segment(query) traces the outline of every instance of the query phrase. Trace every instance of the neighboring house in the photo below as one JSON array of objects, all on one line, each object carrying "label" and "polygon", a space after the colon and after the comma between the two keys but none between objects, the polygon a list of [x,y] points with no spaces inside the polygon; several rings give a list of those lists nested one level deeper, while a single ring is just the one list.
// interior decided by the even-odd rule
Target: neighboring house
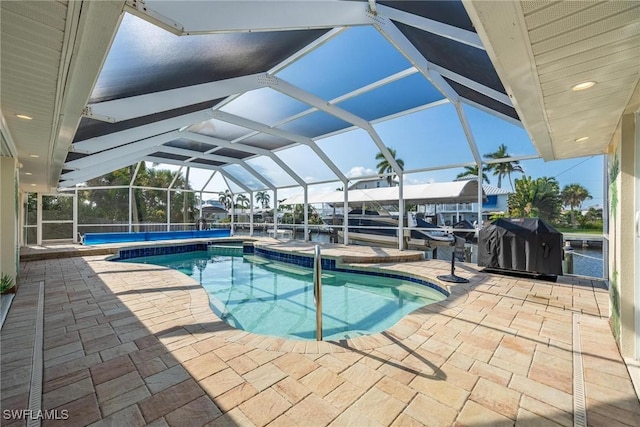
[{"label": "neighboring house", "polygon": [[227,210],[225,209],[224,205],[217,200],[212,199],[204,202],[202,206],[202,215],[208,223],[213,223],[218,222],[228,216]]},{"label": "neighboring house", "polygon": [[[365,189],[378,188],[389,187],[389,184],[386,178],[377,178],[373,177],[375,178],[370,178],[359,180],[355,182],[348,187],[349,190],[360,189]],[[392,181],[392,186],[398,186],[398,181]]]},{"label": "neighboring house", "polygon": [[[439,204],[434,206],[432,205],[427,207],[427,215],[432,215],[436,213],[440,216],[444,218],[445,225],[452,225],[462,220],[466,220],[472,223],[476,222],[478,218],[477,214],[478,208],[478,203],[452,203],[448,204]],[[508,209],[508,197],[512,192],[506,189],[497,187],[487,184],[483,184],[483,190],[487,198],[483,203],[482,208],[482,221],[488,221],[492,215],[505,213]]]}]

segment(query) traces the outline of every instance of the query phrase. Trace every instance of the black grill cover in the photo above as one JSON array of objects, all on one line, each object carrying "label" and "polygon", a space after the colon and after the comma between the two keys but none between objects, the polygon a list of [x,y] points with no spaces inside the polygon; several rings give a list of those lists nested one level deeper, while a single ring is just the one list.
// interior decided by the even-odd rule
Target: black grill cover
[{"label": "black grill cover", "polygon": [[562,275],[563,243],[563,234],[539,218],[526,218],[512,219],[498,219],[479,231],[478,248],[478,265],[489,268],[501,269],[534,274],[547,275]]}]

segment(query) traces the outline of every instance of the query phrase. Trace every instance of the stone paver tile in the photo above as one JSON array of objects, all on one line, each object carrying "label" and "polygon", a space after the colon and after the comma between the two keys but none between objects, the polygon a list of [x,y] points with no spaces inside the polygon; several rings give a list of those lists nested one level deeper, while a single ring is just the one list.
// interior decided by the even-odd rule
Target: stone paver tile
[{"label": "stone paver tile", "polygon": [[286,413],[281,415],[267,425],[267,427],[297,427],[300,425]]},{"label": "stone paver tile", "polygon": [[370,418],[364,413],[358,409],[354,407],[350,407],[345,411],[340,414],[329,426],[336,427],[350,426],[367,427],[382,427],[383,425],[375,421]]},{"label": "stone paver tile", "polygon": [[587,398],[587,420],[591,422],[591,418],[596,414],[609,420],[612,422],[615,421],[631,426],[640,426],[640,414],[621,409],[618,407],[614,406]]},{"label": "stone paver tile", "polygon": [[292,353],[288,353],[276,359],[274,359],[272,363],[295,379],[300,379],[320,366],[315,362],[310,360],[303,355]]},{"label": "stone paver tile", "polygon": [[215,402],[222,412],[226,412],[234,408],[257,394],[257,390],[249,383],[243,383],[216,397]]},{"label": "stone paver tile", "polygon": [[339,374],[340,377],[356,385],[366,388],[368,388],[372,386],[384,376],[377,371],[363,364],[359,361]]},{"label": "stone paver tile", "polygon": [[120,394],[107,401],[100,403],[100,407],[104,416],[107,416],[137,403],[149,397],[150,394],[146,386],[141,386],[124,393]]},{"label": "stone paver tile", "polygon": [[513,426],[513,421],[505,417],[470,400],[465,405],[457,418],[455,425],[457,427],[474,427],[480,425],[488,425],[498,427],[502,427]]},{"label": "stone paver tile", "polygon": [[459,352],[455,352],[446,362],[461,369],[467,371],[469,370],[475,361],[474,359],[466,355]]},{"label": "stone paver tile", "polygon": [[469,370],[469,373],[476,375],[494,382],[503,386],[507,386],[512,375],[512,373],[496,366],[493,366],[483,362],[475,361]]},{"label": "stone paver tile", "polygon": [[78,350],[73,352],[69,353],[44,361],[44,368],[50,368],[54,366],[71,362],[72,363],[81,358],[85,356],[84,350]]},{"label": "stone paver tile", "polygon": [[573,414],[562,411],[548,404],[525,395],[523,395],[520,402],[520,408],[532,413],[541,418],[551,420],[565,427],[572,427],[574,424]]},{"label": "stone paver tile", "polygon": [[162,344],[158,344],[139,350],[130,354],[130,356],[134,363],[139,364],[143,363],[151,359],[162,356],[168,352],[167,348]]},{"label": "stone paver tile", "polygon": [[90,394],[94,395],[94,390],[92,382],[90,378],[85,378],[81,380],[67,385],[43,394],[42,399],[42,405],[44,409],[52,409]]},{"label": "stone paver tile", "polygon": [[135,351],[138,349],[133,342],[128,342],[100,351],[99,354],[103,361],[107,361],[120,356],[126,355]]},{"label": "stone paver tile", "polygon": [[167,414],[204,394],[203,390],[200,387],[194,380],[190,379],[166,389],[140,402],[139,406],[146,422],[150,422]]},{"label": "stone paver tile", "polygon": [[244,379],[253,385],[259,392],[271,386],[287,376],[287,375],[271,363],[267,363],[243,375]]},{"label": "stone paver tile", "polygon": [[207,353],[184,362],[183,366],[194,379],[198,381],[224,369],[227,368],[227,364],[213,353]]},{"label": "stone paver tile", "polygon": [[470,399],[485,407],[515,421],[521,394],[513,390],[483,378],[480,379],[472,391]]},{"label": "stone paver tile", "polygon": [[91,394],[67,403],[55,408],[58,414],[63,414],[62,411],[66,410],[68,415],[68,419],[60,420],[43,420],[42,425],[43,427],[53,425],[62,425],[72,427],[78,426],[78,427],[87,425],[93,423],[101,418],[100,412],[95,395]]},{"label": "stone paver tile", "polygon": [[547,402],[553,406],[566,412],[572,413],[573,409],[573,399],[571,395],[551,387],[518,375],[514,375],[509,384],[509,388],[510,388],[540,401]]},{"label": "stone paver tile", "polygon": [[257,426],[263,426],[267,424],[289,409],[291,405],[288,401],[271,388],[266,390],[243,403],[238,407],[244,414],[247,418]]},{"label": "stone paver tile", "polygon": [[344,382],[344,379],[327,369],[323,367],[318,368],[301,379],[300,382],[306,386],[315,393],[321,396],[325,396]]},{"label": "stone paver tile", "polygon": [[376,387],[398,400],[407,404],[413,399],[417,392],[411,388],[389,377],[385,377],[376,383],[375,387]]},{"label": "stone paver tile", "polygon": [[614,388],[605,387],[595,384],[587,384],[586,389],[586,396],[590,399],[610,405],[633,413],[640,414],[640,402],[635,394],[627,391],[612,389]]},{"label": "stone paver tile", "polygon": [[305,397],[311,392],[308,388],[298,381],[290,377],[286,377],[271,387],[279,393],[289,401],[293,404],[297,403]]},{"label": "stone paver tile", "polygon": [[155,357],[147,360],[141,361],[136,361],[135,364],[136,368],[142,377],[145,378],[167,369],[166,364],[159,357]]},{"label": "stone paver tile", "polygon": [[207,427],[236,427],[240,426],[245,427],[253,427],[256,425],[238,408],[234,408],[234,409],[217,418],[211,422],[207,424]]},{"label": "stone paver tile", "polygon": [[[81,352],[83,350],[82,343],[78,340],[71,342],[66,344],[53,347],[43,352],[43,360],[48,361],[73,353]],[[12,359],[6,353],[3,357],[5,362]]]},{"label": "stone paver tile", "polygon": [[[54,379],[43,384],[43,393],[47,393],[58,388],[77,382],[90,376],[89,369],[84,369],[82,370],[73,372],[61,377]],[[8,387],[8,384],[5,384],[5,377],[3,374],[2,384],[4,388]]]},{"label": "stone paver tile", "polygon": [[45,338],[43,342],[43,348],[45,351],[52,348],[64,345],[75,342],[80,341],[80,337],[77,331],[64,334],[60,334],[53,336]]},{"label": "stone paver tile", "polygon": [[335,373],[339,373],[343,371],[351,365],[337,358],[330,354],[326,354],[321,357],[314,362],[329,369]]},{"label": "stone paver tile", "polygon": [[144,385],[144,383],[137,371],[134,371],[100,384],[95,387],[97,397],[99,402],[102,403],[115,397]]},{"label": "stone paver tile", "polygon": [[391,427],[421,427],[424,425],[405,413],[402,413],[398,415],[398,416],[391,425]]},{"label": "stone paver tile", "polygon": [[403,365],[402,362],[396,360],[390,359],[378,368],[378,372],[384,375],[392,378],[401,383],[406,385],[410,383],[416,376],[417,372]]},{"label": "stone paver tile", "polygon": [[115,378],[119,377],[137,369],[131,361],[128,356],[124,355],[110,360],[100,364],[92,366],[90,370],[94,385],[97,385]]},{"label": "stone paver tile", "polygon": [[281,356],[283,354],[276,352],[272,351],[268,351],[258,348],[257,348],[245,354],[250,358],[259,365],[262,365],[275,359]]},{"label": "stone paver tile", "polygon": [[112,427],[118,426],[137,427],[141,427],[146,425],[143,417],[137,405],[132,405],[92,424],[88,427]]},{"label": "stone paver tile", "polygon": [[213,337],[204,339],[191,345],[201,354],[205,354],[225,345],[226,343],[224,339],[219,337]]},{"label": "stone paver tile", "polygon": [[373,387],[366,392],[361,398],[357,400],[353,406],[362,412],[367,414],[367,416],[383,425],[389,425],[405,407],[404,403],[376,387]]},{"label": "stone paver tile", "polygon": [[413,401],[405,408],[404,413],[426,426],[433,426],[435,427],[452,425],[459,412],[434,400],[420,393],[419,393]]},{"label": "stone paver tile", "polygon": [[324,426],[328,424],[341,413],[338,409],[315,394],[310,394],[301,401],[292,407],[286,414],[299,425],[316,426]]},{"label": "stone paver tile", "polygon": [[206,424],[219,417],[222,413],[220,410],[212,401],[208,396],[202,396],[194,400],[165,415],[165,419],[169,426],[183,426],[198,427]]},{"label": "stone paver tile", "polygon": [[[83,342],[85,342],[108,335],[113,334],[113,328],[108,324],[103,324],[84,328],[80,328],[80,336]],[[66,328],[69,330],[70,328]]]},{"label": "stone paver tile", "polygon": [[517,414],[516,427],[560,427],[561,425],[556,423],[551,420],[539,416],[520,407]]},{"label": "stone paver tile", "polygon": [[436,376],[455,386],[460,387],[468,391],[471,391],[477,382],[478,378],[476,375],[468,373],[468,372],[460,369],[446,362],[436,374]]},{"label": "stone paver tile", "polygon": [[344,382],[323,398],[339,409],[344,410],[350,406],[368,390],[362,387],[359,387],[349,382]]},{"label": "stone paver tile", "polygon": [[83,346],[86,354],[89,354],[97,352],[120,345],[121,343],[117,335],[115,334],[110,334],[87,341],[83,341]]},{"label": "stone paver tile", "polygon": [[239,344],[233,343],[228,343],[223,346],[216,349],[215,354],[224,361],[227,361],[232,359],[251,350],[251,348]]},{"label": "stone paver tile", "polygon": [[448,383],[440,378],[434,379],[419,375],[408,385],[413,389],[421,393],[429,396],[448,406],[457,410],[462,408],[470,393],[464,389]]},{"label": "stone paver tile", "polygon": [[240,375],[243,375],[248,372],[253,370],[259,366],[259,364],[245,354],[236,357],[228,361],[225,363]]},{"label": "stone paver tile", "polygon": [[499,357],[492,357],[488,363],[489,365],[498,367],[513,374],[513,375],[526,376],[529,371],[529,366],[524,366],[513,362],[508,360],[503,359]]},{"label": "stone paver tile", "polygon": [[145,378],[144,381],[152,394],[154,394],[171,386],[177,384],[190,378],[189,374],[180,364]]},{"label": "stone paver tile", "polygon": [[178,362],[183,363],[187,361],[200,355],[200,353],[195,350],[192,346],[188,345],[176,350],[172,350],[171,353],[161,356],[167,365],[169,365],[165,359],[170,357],[174,359],[174,360]]},{"label": "stone paver tile", "polygon": [[586,368],[584,374],[585,374],[584,378],[587,385],[591,383],[601,386],[606,387],[614,388],[618,390],[632,392],[633,386],[630,382],[622,381],[621,382],[621,378],[611,374],[594,369]]},{"label": "stone paver tile", "polygon": [[210,397],[214,398],[220,395],[244,382],[244,379],[231,369],[229,368],[221,371],[204,379],[199,382],[200,385]]}]

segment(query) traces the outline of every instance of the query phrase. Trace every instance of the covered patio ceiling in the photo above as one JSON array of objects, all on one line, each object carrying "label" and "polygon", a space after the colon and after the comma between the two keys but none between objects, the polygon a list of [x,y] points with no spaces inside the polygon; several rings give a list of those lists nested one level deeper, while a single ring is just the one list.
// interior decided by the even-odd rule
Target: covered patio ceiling
[{"label": "covered patio ceiling", "polygon": [[[463,106],[471,106],[518,125],[522,117],[538,153],[547,160],[602,153],[638,81],[637,71],[610,83],[622,92],[611,113],[583,123],[582,129],[569,122],[583,111],[563,102],[563,122],[557,121],[544,104],[555,93],[542,92],[533,108],[530,95],[540,92],[541,80],[522,78],[536,73],[537,49],[527,31],[535,31],[544,2],[528,2],[525,8],[516,2],[402,1],[180,1],[134,0],[90,2],[2,2],[2,121],[3,154],[15,154],[23,165],[22,190],[44,192],[75,185],[141,160],[217,171],[246,192],[280,188],[264,171],[275,168],[290,177],[291,185],[307,186],[310,182],[278,155],[279,151],[304,145],[311,161],[325,163],[335,179],[347,183],[346,174],[316,144],[323,138],[356,129],[363,130],[395,169],[399,170],[374,125],[405,115],[444,105],[452,106],[465,136],[473,161],[438,166],[442,168],[468,166],[482,161]],[[566,20],[564,35],[595,25],[623,37],[630,45],[618,55],[627,65],[638,59],[638,24],[638,3],[614,1],[604,22],[569,4],[564,14],[592,21]],[[596,145],[584,144],[580,150],[563,151],[570,135],[581,135],[588,126],[604,130]],[[527,72],[516,73],[508,60],[515,49]],[[520,34],[520,48],[507,45],[514,30]],[[16,117],[31,111],[39,113],[31,121]],[[580,77],[600,65],[586,63]],[[497,23],[507,11],[507,21]]]}]

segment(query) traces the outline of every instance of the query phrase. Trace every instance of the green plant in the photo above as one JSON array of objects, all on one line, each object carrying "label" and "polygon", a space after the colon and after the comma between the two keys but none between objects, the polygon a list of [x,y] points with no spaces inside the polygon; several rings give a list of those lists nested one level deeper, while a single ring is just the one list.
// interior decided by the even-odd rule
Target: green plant
[{"label": "green plant", "polygon": [[13,277],[5,273],[4,272],[0,278],[0,293],[4,293],[10,289],[15,285]]}]

